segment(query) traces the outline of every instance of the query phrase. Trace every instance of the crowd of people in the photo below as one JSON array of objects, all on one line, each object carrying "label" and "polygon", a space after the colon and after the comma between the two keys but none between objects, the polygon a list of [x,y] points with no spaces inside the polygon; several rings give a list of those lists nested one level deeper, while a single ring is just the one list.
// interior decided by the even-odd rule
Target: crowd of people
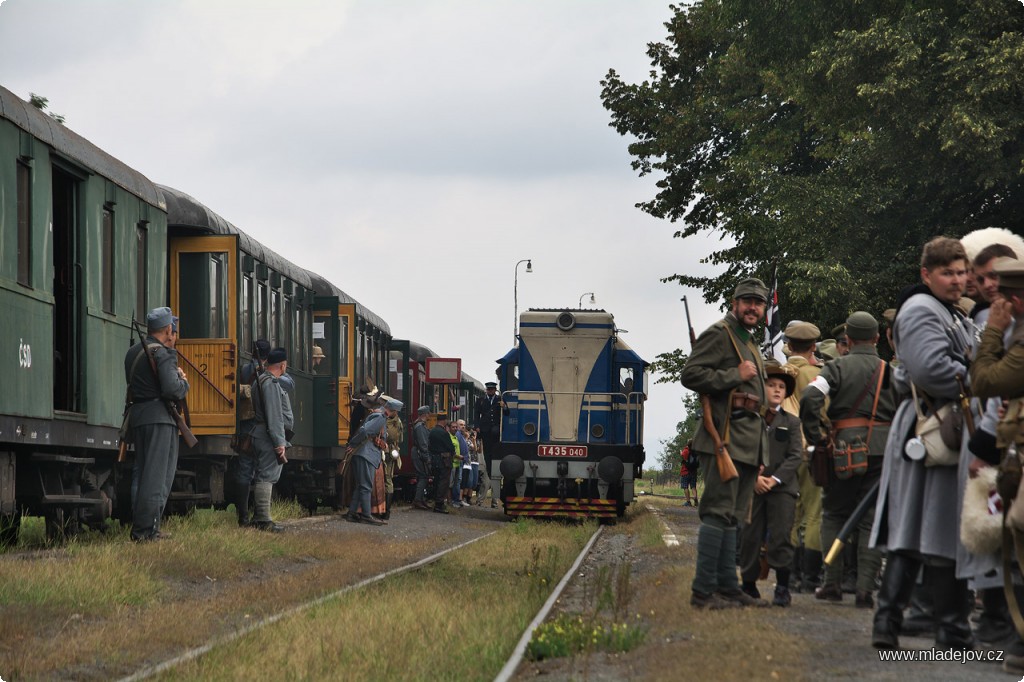
[{"label": "crowd of people", "polygon": [[[687,451],[695,453],[705,484],[697,506],[700,522],[691,604],[700,610],[791,605],[793,590],[813,590],[815,598],[840,604],[852,592],[855,608],[874,609],[871,643],[879,649],[899,649],[901,635],[931,635],[937,648],[967,650],[982,646],[1002,650],[1004,671],[1024,674],[1024,642],[1013,624],[1018,593],[1024,598],[1019,566],[1005,577],[997,546],[979,547],[971,538],[964,492],[984,471],[1000,465],[1008,445],[1024,441],[1024,420],[1014,401],[1024,397],[1024,259],[1024,240],[1007,230],[986,227],[958,239],[938,237],[923,245],[918,283],[910,283],[880,316],[854,310],[826,342],[815,324],[796,320],[785,327],[786,364],[764,359],[755,334],[765,316],[770,293],[761,280],[749,278],[737,283],[727,316],[699,335],[682,372],[683,386],[700,394],[709,417],[699,424]],[[998,515],[1014,501],[984,494],[981,515]],[[757,583],[775,572],[772,601],[762,599]],[[689,505],[691,463],[683,462],[682,481]],[[717,466],[727,457],[735,469]],[[824,567],[821,556],[835,546]]]}]

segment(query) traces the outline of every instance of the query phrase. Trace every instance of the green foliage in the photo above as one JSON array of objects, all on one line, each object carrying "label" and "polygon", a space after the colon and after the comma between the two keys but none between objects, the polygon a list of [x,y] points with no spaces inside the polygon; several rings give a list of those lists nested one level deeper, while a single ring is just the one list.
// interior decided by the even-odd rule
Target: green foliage
[{"label": "green foliage", "polygon": [[678,473],[681,463],[680,452],[688,441],[692,439],[697,430],[701,416],[699,398],[695,393],[687,393],[683,401],[684,419],[677,423],[675,436],[669,440],[661,440],[662,450],[658,457],[658,462],[660,470],[665,473]]},{"label": "green foliage", "polygon": [[34,93],[30,93],[29,103],[36,108],[47,113],[52,119],[61,124],[64,124],[66,117],[63,115],[48,111],[49,103],[48,98],[43,97]]},{"label": "green foliage", "polygon": [[[672,6],[665,39],[647,47],[652,67],[649,80],[626,84],[613,69],[602,82],[602,103],[611,113],[611,126],[632,140],[628,147],[637,173],[657,176],[656,196],[638,206],[651,215],[682,223],[674,236],[684,238],[702,233],[718,234],[723,245],[702,261],[719,267],[718,277],[677,274],[664,280],[701,289],[708,303],[725,301],[739,277],[753,275],[768,280],[777,264],[781,312],[785,319],[805,319],[827,330],[858,308],[878,313],[891,306],[899,289],[916,281],[921,245],[936,234],[958,236],[982,226],[999,225],[1020,232],[1024,227],[1024,68],[1024,8],[1015,0],[942,0],[928,4],[883,0],[838,0],[826,3],[796,3],[779,0],[706,0],[688,6]],[[658,356],[659,369],[669,377],[683,355],[679,350]]]}]

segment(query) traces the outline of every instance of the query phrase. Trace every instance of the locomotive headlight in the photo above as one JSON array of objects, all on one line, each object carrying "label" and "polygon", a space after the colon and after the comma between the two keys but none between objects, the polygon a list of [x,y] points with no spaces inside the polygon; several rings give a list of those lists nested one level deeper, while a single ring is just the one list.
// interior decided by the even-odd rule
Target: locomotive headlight
[{"label": "locomotive headlight", "polygon": [[575,315],[567,311],[559,314],[556,320],[556,324],[559,329],[563,331],[568,331],[575,327],[576,321]]},{"label": "locomotive headlight", "polygon": [[499,468],[501,475],[507,479],[514,480],[519,479],[523,474],[525,470],[523,459],[516,455],[508,455],[501,459]]},{"label": "locomotive headlight", "polygon": [[622,478],[624,473],[624,464],[618,457],[610,455],[605,457],[599,462],[597,471],[600,479],[612,484],[619,482]]}]

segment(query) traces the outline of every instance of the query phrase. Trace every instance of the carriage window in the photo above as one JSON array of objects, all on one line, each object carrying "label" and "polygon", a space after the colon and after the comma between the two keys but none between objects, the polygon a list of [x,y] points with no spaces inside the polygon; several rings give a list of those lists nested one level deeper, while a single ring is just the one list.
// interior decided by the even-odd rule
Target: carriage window
[{"label": "carriage window", "polygon": [[249,351],[253,348],[252,327],[252,277],[247,274],[242,277],[242,291],[240,299],[240,314],[242,327],[240,336],[242,350]]},{"label": "carriage window", "polygon": [[294,364],[299,369],[305,369],[305,359],[308,354],[308,347],[297,348],[294,343],[295,339],[294,331],[296,324],[296,317],[293,302],[293,296],[284,296],[284,345],[290,358],[294,358]]},{"label": "carriage window", "polygon": [[148,230],[145,223],[138,223],[136,231],[136,293],[135,314],[136,318],[142,317],[148,309],[147,305],[148,297]]},{"label": "carriage window", "polygon": [[102,214],[101,237],[101,302],[104,312],[114,313],[114,216],[112,208],[105,207]]},{"label": "carriage window", "polygon": [[267,339],[267,318],[265,313],[266,309],[266,304],[267,288],[265,283],[259,282],[257,286],[257,292],[255,305],[256,323],[256,333],[258,339]]},{"label": "carriage window", "polygon": [[340,336],[339,341],[340,363],[340,369],[339,374],[351,380],[351,377],[348,377],[349,359],[349,318],[346,316],[340,316]]},{"label": "carriage window", "polygon": [[[330,361],[333,356],[332,341],[330,333],[331,316],[326,313],[314,315],[311,333],[312,343],[322,351],[325,358],[318,363],[314,361],[311,369],[312,373],[322,375],[335,375]],[[312,355],[312,346],[309,347]]]},{"label": "carriage window", "polygon": [[180,301],[178,314],[181,318],[180,333],[182,338],[226,338],[228,326],[227,313],[227,253],[219,252],[179,253],[179,285]]},{"label": "carriage window", "polygon": [[270,334],[269,340],[272,347],[279,347],[281,340],[280,293],[276,290],[271,290],[270,308],[269,312]]},{"label": "carriage window", "polygon": [[31,287],[31,170],[28,165],[17,162],[17,214],[18,226],[17,241],[18,263],[17,277],[20,284]]}]

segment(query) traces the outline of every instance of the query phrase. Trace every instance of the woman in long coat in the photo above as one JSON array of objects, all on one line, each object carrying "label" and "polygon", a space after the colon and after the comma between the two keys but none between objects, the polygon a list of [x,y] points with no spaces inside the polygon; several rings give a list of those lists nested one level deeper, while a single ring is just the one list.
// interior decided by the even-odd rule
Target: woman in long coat
[{"label": "woman in long coat", "polygon": [[872,546],[888,549],[888,556],[874,620],[872,642],[877,648],[897,648],[903,610],[907,605],[921,565],[925,567],[925,579],[933,594],[936,623],[936,645],[941,648],[973,648],[974,643],[968,618],[972,606],[966,580],[958,580],[955,573],[959,523],[957,465],[925,467],[924,460],[911,460],[906,453],[907,442],[914,438],[918,414],[910,393],[911,381],[916,386],[920,408],[925,415],[960,397],[957,376],[966,381],[968,352],[975,327],[956,307],[966,282],[967,262],[963,248],[957,240],[939,237],[924,246],[921,271],[922,283],[901,292],[893,330],[899,364],[893,373],[897,388],[905,397],[895,415],[887,444],[872,536]]}]

